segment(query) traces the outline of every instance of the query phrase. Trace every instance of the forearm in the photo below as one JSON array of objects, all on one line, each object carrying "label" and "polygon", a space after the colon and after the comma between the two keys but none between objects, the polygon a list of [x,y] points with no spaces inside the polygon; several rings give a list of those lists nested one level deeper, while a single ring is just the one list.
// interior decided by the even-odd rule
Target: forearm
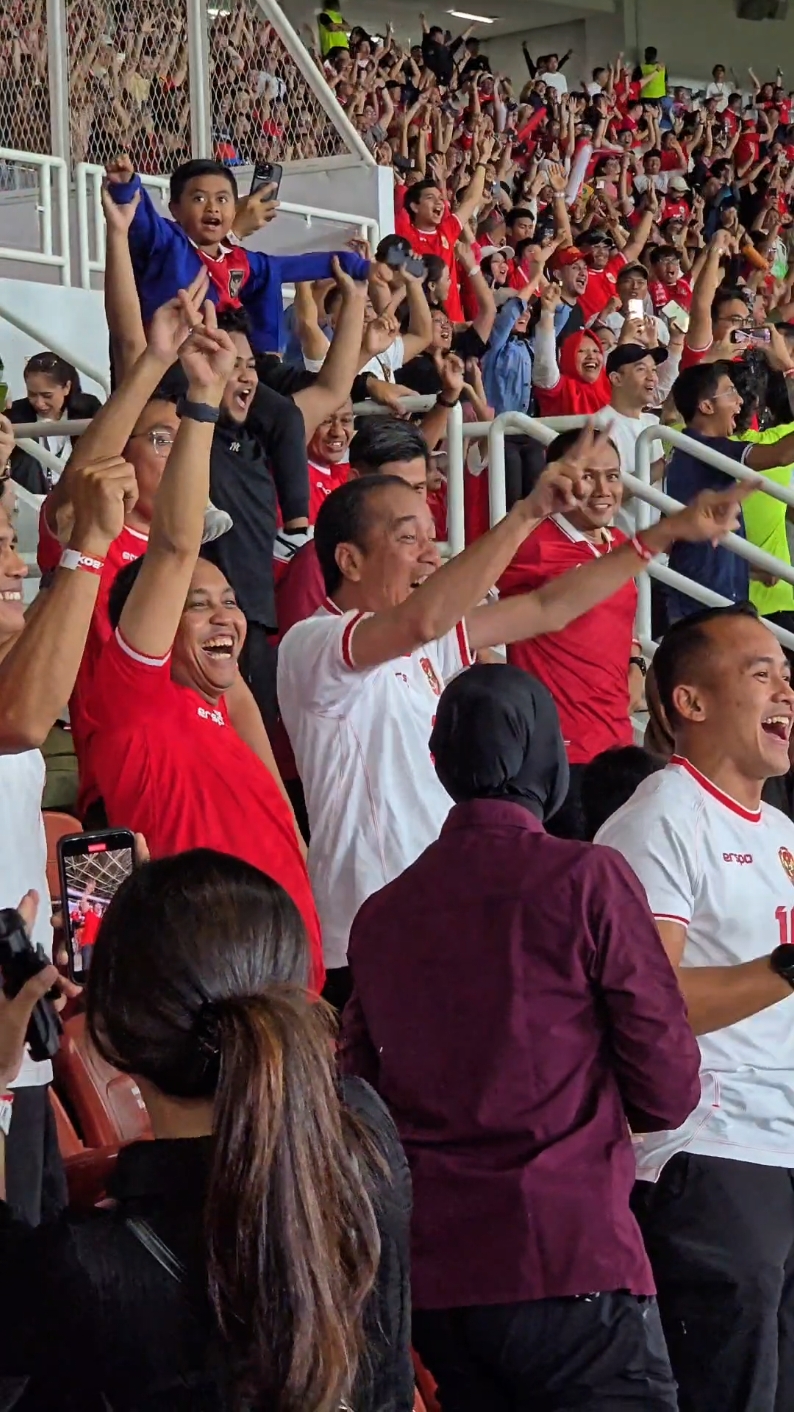
[{"label": "forearm", "polygon": [[465,191],[461,200],[455,207],[455,213],[463,226],[483,200],[486,166],[484,162],[478,162],[471,180]]},{"label": "forearm", "polygon": [[551,390],[557,386],[560,380],[560,374],[556,354],[556,345],[553,319],[543,313],[538,324],[535,335],[532,379],[534,385],[542,389]]},{"label": "forearm", "polygon": [[[0,663],[0,753],[10,753],[40,747],[71,695],[83,653],[100,583],[99,575],[81,570],[58,569],[50,590],[40,596],[42,600],[36,612],[27,619],[24,629],[7,655]],[[90,555],[92,546],[72,544]],[[102,546],[98,557],[103,557],[106,548]]]},{"label": "forearm", "polygon": [[167,365],[147,348],[138,359],[125,381],[98,411],[77,443],[63,474],[48,497],[48,511],[53,512],[70,499],[70,481],[74,472],[93,461],[122,453],[142,410],[167,370]]},{"label": "forearm", "polygon": [[106,240],[106,259],[104,289],[104,302],[113,353],[117,381],[122,383],[146,349],[146,339],[126,232],[108,229]]},{"label": "forearm", "polygon": [[319,326],[317,311],[310,284],[299,282],[295,288],[294,313],[296,330],[304,357],[313,361],[322,361],[326,356],[330,347],[330,342]]},{"label": "forearm", "polygon": [[[205,510],[209,497],[209,463],[214,431],[214,425],[183,417],[156,495],[147,551],[147,559],[167,554],[181,559],[197,559],[202,540]],[[218,407],[221,398],[209,395],[206,387],[188,386],[187,401]]]},{"label": "forearm", "polygon": [[552,208],[555,233],[561,237],[561,244],[565,246],[573,244],[573,240],[569,215],[564,193],[555,193]]},{"label": "forearm", "polygon": [[364,298],[357,292],[355,297],[344,298],[333,341],[322,368],[313,385],[294,394],[293,400],[303,413],[307,443],[325,417],[337,410],[348,397],[357,371],[361,348],[365,303]]},{"label": "forearm", "polygon": [[700,1035],[723,1029],[750,1017],[792,995],[792,990],[787,981],[772,970],[767,957],[761,957],[752,961],[733,966],[717,967],[680,967],[677,972],[680,987],[687,1005],[689,1022],[695,1034]]}]

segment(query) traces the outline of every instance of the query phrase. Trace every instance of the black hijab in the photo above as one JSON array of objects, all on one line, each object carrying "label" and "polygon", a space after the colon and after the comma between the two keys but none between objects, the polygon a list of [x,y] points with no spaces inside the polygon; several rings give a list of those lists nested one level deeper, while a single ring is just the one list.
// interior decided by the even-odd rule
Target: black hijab
[{"label": "black hijab", "polygon": [[485,664],[475,665],[455,678],[443,691],[429,745],[439,780],[456,803],[476,799],[494,799],[521,804],[541,820],[549,819],[565,800],[569,781],[569,770],[555,703],[545,686],[522,670],[511,665]]}]

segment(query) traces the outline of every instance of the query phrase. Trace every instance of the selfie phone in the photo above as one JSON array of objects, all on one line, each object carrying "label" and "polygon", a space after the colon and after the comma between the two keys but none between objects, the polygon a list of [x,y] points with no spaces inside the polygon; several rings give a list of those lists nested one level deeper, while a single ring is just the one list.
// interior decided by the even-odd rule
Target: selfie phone
[{"label": "selfie phone", "polygon": [[112,898],[123,881],[132,873],[134,866],[134,834],[127,829],[109,829],[102,831],[69,835],[60,839],[57,847],[64,929],[70,977],[78,983],[84,983],[88,974],[93,947],[103,917]]},{"label": "selfie phone", "polygon": [[268,162],[256,163],[250,189],[251,196],[264,187],[269,186],[274,187],[272,195],[273,199],[277,197],[283,174],[283,168],[281,164]]},{"label": "selfie phone", "polygon": [[677,301],[671,300],[663,307],[661,311],[664,316],[670,323],[674,323],[679,330],[685,333],[688,331],[690,320],[690,314]]},{"label": "selfie phone", "polygon": [[395,244],[388,248],[385,254],[383,263],[390,269],[402,269],[406,263],[408,257],[407,252],[403,246]]},{"label": "selfie phone", "polygon": [[771,331],[765,327],[751,330],[741,329],[734,329],[731,334],[730,341],[739,346],[757,346],[768,345],[771,341]]},{"label": "selfie phone", "polygon": [[412,275],[417,278],[424,279],[427,272],[427,266],[422,258],[411,255],[407,255],[404,261],[404,268]]},{"label": "selfie phone", "polygon": [[604,179],[596,179],[595,184],[595,191],[601,191],[605,189],[605,184],[606,184]]},{"label": "selfie phone", "polygon": [[631,319],[644,319],[645,315],[645,311],[644,300],[637,298],[633,298],[628,300],[628,317]]}]

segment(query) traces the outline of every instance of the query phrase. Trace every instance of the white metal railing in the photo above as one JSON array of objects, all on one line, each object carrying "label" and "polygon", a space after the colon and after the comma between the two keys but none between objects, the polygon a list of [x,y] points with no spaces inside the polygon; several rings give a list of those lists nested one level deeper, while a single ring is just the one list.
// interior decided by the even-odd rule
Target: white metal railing
[{"label": "white metal railing", "polygon": [[101,370],[89,362],[72,348],[67,348],[57,339],[53,338],[51,331],[42,329],[21,316],[16,309],[11,309],[0,299],[0,318],[5,320],[42,347],[51,351],[72,365],[81,373],[96,383],[108,394],[110,390],[109,373],[105,370]]},{"label": "white metal railing", "polygon": [[[75,168],[75,193],[77,218],[79,276],[80,288],[91,289],[91,274],[104,273],[106,257],[106,226],[101,200],[101,193],[105,170],[102,166],[83,162]],[[167,207],[171,179],[164,177],[142,175],[140,180],[146,189],[165,198],[163,204]]]},{"label": "white metal railing", "polygon": [[[622,480],[638,502],[638,529],[647,528],[650,523],[650,506],[668,514],[684,508],[682,504],[651,485],[650,447],[653,441],[662,441],[686,451],[737,480],[765,481],[761,489],[774,498],[794,507],[794,491],[779,485],[685,435],[660,423],[643,431],[637,441],[637,475],[623,472]],[[505,434],[512,432],[527,435],[547,446],[561,430],[583,425],[590,419],[583,417],[556,418],[545,421],[508,411],[489,424],[464,424],[463,435],[480,435],[486,425],[489,445],[489,487],[491,523],[495,524],[506,514]],[[656,646],[651,634],[650,577],[666,583],[706,606],[728,606],[729,600],[655,560],[648,567],[648,574],[638,574],[637,635],[645,652],[652,654]],[[766,572],[794,585],[794,567],[779,560],[734,534],[727,534],[721,542],[724,547]],[[794,649],[794,634],[765,619],[768,627],[784,646]],[[462,478],[462,454],[459,469]],[[450,458],[449,471],[453,469],[453,462]],[[457,459],[454,468],[458,475]]]},{"label": "white metal railing", "polygon": [[[39,249],[0,245],[0,259],[35,265],[47,266],[58,270],[61,284],[68,287],[71,283],[71,267],[69,217],[69,188],[67,164],[61,157],[31,153],[0,147],[0,162],[17,163],[37,170],[37,188],[24,188],[20,195],[27,197],[35,194],[39,231]],[[2,204],[15,201],[15,193],[9,192],[2,199]]]}]

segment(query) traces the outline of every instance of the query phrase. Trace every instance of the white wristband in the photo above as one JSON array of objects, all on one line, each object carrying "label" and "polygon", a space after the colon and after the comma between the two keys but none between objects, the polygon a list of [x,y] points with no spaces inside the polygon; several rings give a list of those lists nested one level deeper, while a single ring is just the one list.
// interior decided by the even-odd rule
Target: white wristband
[{"label": "white wristband", "polygon": [[82,554],[78,549],[64,548],[58,567],[70,570],[83,570],[100,576],[104,568],[105,560]]}]

